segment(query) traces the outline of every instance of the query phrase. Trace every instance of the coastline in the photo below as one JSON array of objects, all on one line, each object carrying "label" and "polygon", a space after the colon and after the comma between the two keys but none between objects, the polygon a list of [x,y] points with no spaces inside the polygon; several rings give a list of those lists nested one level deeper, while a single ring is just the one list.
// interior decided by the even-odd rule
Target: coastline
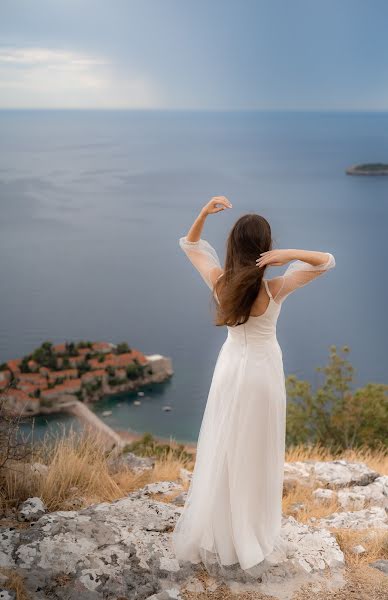
[{"label": "coastline", "polygon": [[72,398],[87,404],[91,404],[106,396],[135,391],[147,384],[163,383],[174,375],[171,358],[158,354],[147,355],[123,342],[117,345],[110,342],[67,342],[54,345],[49,340],[31,353],[21,358],[8,360],[0,365],[0,396],[5,400],[8,413],[28,417],[61,411],[63,403]]},{"label": "coastline", "polygon": [[[139,432],[114,429],[108,425],[85,404],[74,397],[68,396],[68,402],[61,408],[66,412],[76,417],[79,421],[84,423],[87,429],[94,431],[108,450],[114,447],[121,450],[128,444],[142,439],[145,434]],[[153,438],[158,442],[168,444],[175,448],[182,444],[185,450],[191,454],[195,453],[197,444],[194,442],[181,442],[171,438],[165,438],[152,434]]]},{"label": "coastline", "polygon": [[[174,447],[182,444],[185,450],[191,454],[195,454],[197,446],[197,442],[193,442],[183,441],[181,442],[172,438],[166,438],[159,436],[155,435],[151,433],[155,440],[161,443],[169,444]],[[127,443],[129,444],[133,442],[138,441],[144,436],[144,433],[134,432],[136,431],[130,432],[125,430],[121,430],[115,429],[114,431]]]}]

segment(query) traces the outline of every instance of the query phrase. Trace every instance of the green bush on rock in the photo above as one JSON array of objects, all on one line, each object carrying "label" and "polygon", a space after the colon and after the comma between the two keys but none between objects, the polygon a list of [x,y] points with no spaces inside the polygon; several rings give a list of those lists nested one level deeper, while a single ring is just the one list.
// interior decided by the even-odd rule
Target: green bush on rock
[{"label": "green bush on rock", "polygon": [[318,367],[317,371],[322,372],[324,376],[322,384],[313,392],[310,382],[300,380],[294,375],[287,376],[286,385],[288,399],[287,414],[287,445],[308,444],[318,444],[334,450],[341,450],[366,446],[373,448],[388,446],[388,385],[371,383],[354,391],[354,370],[347,358],[350,349],[344,345],[339,353],[336,346],[331,346],[328,364],[324,367]]}]

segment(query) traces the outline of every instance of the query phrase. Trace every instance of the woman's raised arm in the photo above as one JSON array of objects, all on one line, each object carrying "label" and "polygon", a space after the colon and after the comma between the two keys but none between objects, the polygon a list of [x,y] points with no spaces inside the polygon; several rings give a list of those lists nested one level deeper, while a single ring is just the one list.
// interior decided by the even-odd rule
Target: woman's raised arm
[{"label": "woman's raised arm", "polygon": [[297,289],[309,283],[329,270],[335,267],[336,263],[333,254],[326,252],[292,249],[284,250],[280,249],[265,252],[261,254],[257,261],[258,267],[269,266],[280,266],[294,260],[288,267],[283,275],[269,279],[270,290],[274,300],[280,303],[291,293]]},{"label": "woman's raised arm", "polygon": [[179,245],[194,266],[198,271],[210,289],[213,290],[215,281],[222,271],[223,271],[216,250],[205,239],[201,238],[201,235],[207,216],[232,207],[232,205],[226,197],[222,196],[216,196],[211,199],[201,210],[186,236],[179,238]]}]

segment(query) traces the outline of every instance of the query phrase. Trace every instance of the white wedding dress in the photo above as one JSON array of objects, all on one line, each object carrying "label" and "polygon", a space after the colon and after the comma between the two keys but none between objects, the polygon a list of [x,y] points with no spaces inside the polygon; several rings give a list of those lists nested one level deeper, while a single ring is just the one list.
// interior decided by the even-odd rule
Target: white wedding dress
[{"label": "white wedding dress", "polygon": [[[335,266],[333,254],[327,253],[327,262],[316,267],[301,261],[293,261],[282,276],[264,281],[270,303],[264,313],[258,316],[250,316],[245,324],[227,328],[227,337],[218,354],[197,443],[196,461],[186,501],[172,535],[174,549],[177,559],[194,563],[202,562],[208,571],[214,573],[214,568],[225,574],[231,568],[251,577],[259,577],[263,560],[281,548],[282,497],[285,450],[286,396],[282,354],[276,335],[276,325],[283,301],[292,292]],[[203,237],[197,242],[189,242],[185,236],[179,239],[180,246],[212,291],[210,276],[212,269],[222,268],[215,249]]]}]

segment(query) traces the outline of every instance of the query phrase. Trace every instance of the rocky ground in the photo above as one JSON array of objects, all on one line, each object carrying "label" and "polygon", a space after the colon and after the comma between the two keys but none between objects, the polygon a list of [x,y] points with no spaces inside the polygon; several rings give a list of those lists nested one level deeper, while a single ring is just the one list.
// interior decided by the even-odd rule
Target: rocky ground
[{"label": "rocky ground", "polygon": [[[184,504],[191,473],[182,468],[180,481],[152,483],[116,501],[95,504],[79,510],[48,512],[40,498],[31,498],[18,507],[17,524],[0,526],[0,599],[5,600],[16,598],[15,577],[19,578],[25,591],[18,598],[69,600],[151,600],[223,598],[236,593],[243,597],[259,599],[304,600],[308,598],[327,599],[381,600],[388,597],[388,476],[383,476],[362,464],[339,460],[326,462],[308,461],[285,464],[285,492],[290,493],[296,485],[311,489],[316,506],[337,506],[341,509],[321,517],[303,518],[303,501],[294,507],[294,516],[284,516],[282,526],[283,548],[275,551],[264,563],[258,579],[250,579],[240,571],[207,574],[201,565],[179,564],[174,555],[171,542],[171,533]],[[348,575],[349,557],[341,548],[335,533],[340,531],[357,532],[357,544],[349,550],[354,557],[362,556],[371,540],[386,533],[387,555],[359,568],[351,582]],[[128,467],[139,471],[152,468],[152,460],[127,455]],[[114,470],[121,466],[116,458],[110,466]],[[366,574],[367,583],[363,585],[356,582]]]}]

